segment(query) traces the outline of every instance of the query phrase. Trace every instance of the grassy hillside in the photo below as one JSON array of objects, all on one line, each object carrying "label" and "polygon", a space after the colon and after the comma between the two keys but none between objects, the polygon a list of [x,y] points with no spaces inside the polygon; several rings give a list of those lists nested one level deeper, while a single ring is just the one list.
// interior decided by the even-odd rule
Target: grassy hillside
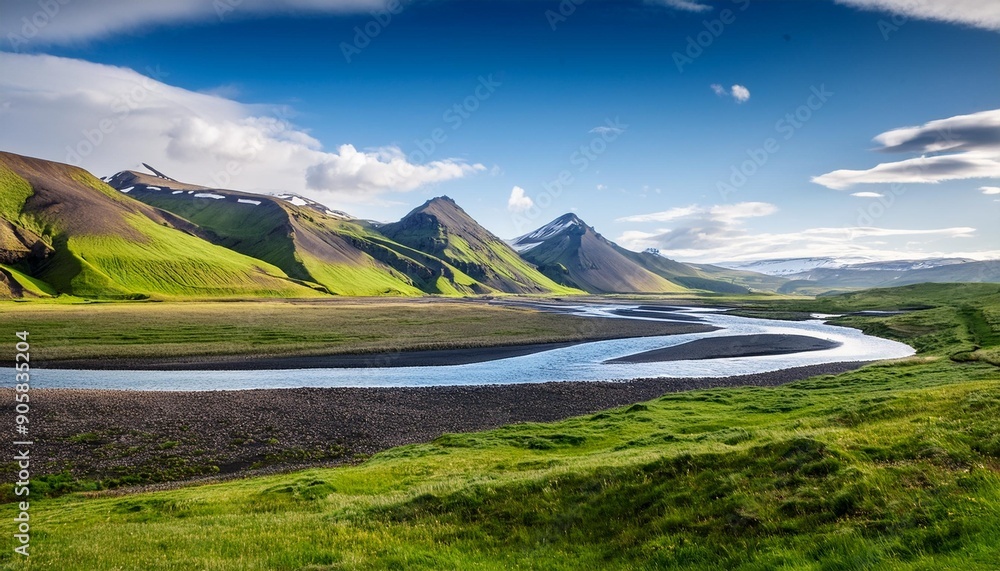
[{"label": "grassy hillside", "polygon": [[[919,356],[900,362],[871,365],[853,373],[815,378],[775,388],[722,389],[669,394],[649,402],[550,424],[522,424],[482,433],[442,436],[433,442],[389,450],[356,467],[317,470],[165,492],[101,498],[76,495],[33,502],[34,553],[30,569],[159,569],[192,568],[259,570],[326,569],[801,569],[994,569],[1000,552],[1000,443],[995,426],[1000,410],[1000,370],[984,361],[961,358],[970,339],[984,352],[997,349],[998,293],[960,287],[899,291],[808,302],[833,307],[890,309],[913,298],[938,307],[898,316],[857,318],[906,336],[921,349]],[[7,549],[0,557],[2,569],[26,569]],[[94,542],[94,528],[115,543]],[[13,517],[11,506],[4,506],[3,517]]]},{"label": "grassy hillside", "polygon": [[414,249],[434,255],[475,281],[468,286],[476,293],[506,292],[517,293],[547,293],[566,294],[583,293],[577,289],[556,283],[522,258],[503,241],[482,227],[448,197],[438,197],[413,210],[398,222],[380,227],[379,231],[392,240]]},{"label": "grassy hillside", "polygon": [[[355,224],[334,218],[312,208],[297,206],[280,198],[227,190],[210,189],[168,181],[140,173],[122,172],[110,181],[118,188],[131,188],[129,195],[145,203],[175,214],[195,224],[203,237],[214,243],[272,264],[293,278],[317,285],[318,289],[338,295],[419,295],[423,293],[406,275],[379,261],[357,248],[343,235],[342,226],[348,227],[347,234],[359,234]],[[192,195],[188,190],[226,197],[221,199],[201,198]]]},{"label": "grassy hillside", "polygon": [[28,289],[51,290],[76,296],[99,298],[182,297],[313,296],[316,292],[291,280],[277,267],[208,242],[191,234],[190,223],[151,208],[115,190],[80,168],[0,152],[0,195],[5,197],[0,209],[2,220],[26,249],[20,256],[5,247],[7,254],[3,262],[20,274],[34,279]]}]

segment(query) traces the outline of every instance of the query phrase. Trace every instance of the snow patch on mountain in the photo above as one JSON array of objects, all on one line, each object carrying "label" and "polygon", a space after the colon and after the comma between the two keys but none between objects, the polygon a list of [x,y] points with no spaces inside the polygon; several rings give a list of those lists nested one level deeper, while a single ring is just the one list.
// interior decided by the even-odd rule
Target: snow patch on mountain
[{"label": "snow patch on mountain", "polygon": [[584,224],[579,218],[572,214],[567,214],[529,233],[508,241],[508,244],[516,251],[520,253],[526,252],[542,243],[546,240],[576,226],[583,226]]}]

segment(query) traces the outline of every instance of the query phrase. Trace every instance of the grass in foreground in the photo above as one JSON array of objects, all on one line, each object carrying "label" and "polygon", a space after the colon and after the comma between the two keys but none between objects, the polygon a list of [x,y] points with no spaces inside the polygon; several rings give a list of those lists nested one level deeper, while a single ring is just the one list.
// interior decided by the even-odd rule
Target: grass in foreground
[{"label": "grass in foreground", "polygon": [[[718,390],[671,394],[647,403],[547,425],[524,424],[482,433],[442,436],[432,443],[392,449],[357,467],[318,470],[173,491],[109,498],[75,496],[32,502],[34,541],[30,567],[15,559],[9,548],[0,554],[4,569],[262,569],[492,569],[781,568],[860,569],[879,564],[899,569],[957,568],[990,570],[1000,557],[1000,442],[995,428],[1000,409],[1000,375],[989,365],[917,358],[905,363],[878,365],[837,377],[823,377],[772,389]],[[5,506],[2,517],[10,521],[12,506]]]},{"label": "grass in foreground", "polygon": [[[317,470],[165,492],[98,498],[75,495],[32,502],[33,550],[30,565],[16,559],[10,550],[0,551],[1,569],[212,569],[216,570],[449,569],[901,569],[995,569],[1000,552],[1000,436],[1000,370],[975,354],[996,351],[998,292],[955,290],[937,307],[900,316],[857,318],[915,342],[922,354],[904,361],[872,365],[845,375],[820,377],[779,387],[712,390],[672,394],[644,403],[551,424],[522,424],[482,433],[443,436],[431,443],[395,448],[354,467]],[[0,509],[0,518],[11,521],[13,506]]]}]

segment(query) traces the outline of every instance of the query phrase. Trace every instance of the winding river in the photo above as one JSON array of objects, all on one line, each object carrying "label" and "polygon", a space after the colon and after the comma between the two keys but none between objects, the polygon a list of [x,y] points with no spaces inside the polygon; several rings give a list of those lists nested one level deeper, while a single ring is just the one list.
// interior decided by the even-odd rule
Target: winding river
[{"label": "winding river", "polygon": [[[696,317],[721,329],[706,333],[589,342],[527,355],[479,363],[445,366],[358,368],[337,368],[237,371],[116,371],[33,369],[33,381],[38,388],[110,389],[158,391],[186,391],[324,387],[411,387],[533,383],[571,381],[603,381],[638,378],[669,377],[718,377],[768,372],[786,368],[842,362],[869,361],[906,357],[914,354],[914,349],[904,344],[863,334],[859,330],[826,324],[820,319],[796,322],[737,317],[712,309],[678,309],[679,317]],[[840,343],[836,348],[773,356],[741,357],[647,363],[605,363],[609,360],[705,338],[755,334],[784,334],[809,336]],[[637,306],[582,306],[574,308],[577,312],[596,318],[641,319],[616,315],[614,310],[633,309]]]}]

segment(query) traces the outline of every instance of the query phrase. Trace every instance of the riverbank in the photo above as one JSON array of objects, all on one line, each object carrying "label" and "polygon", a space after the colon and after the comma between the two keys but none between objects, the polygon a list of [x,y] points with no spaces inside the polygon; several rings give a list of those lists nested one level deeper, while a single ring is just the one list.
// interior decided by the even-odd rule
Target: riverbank
[{"label": "riverbank", "polygon": [[[490,360],[544,349],[543,345],[665,335],[713,330],[705,324],[619,319],[598,319],[572,314],[573,304],[556,302],[494,302],[482,299],[346,299],[321,301],[143,302],[61,304],[0,303],[0,328],[10,331],[30,331],[32,342],[32,364],[47,368],[146,370],[177,369],[263,369],[353,366],[458,364]],[[12,365],[9,355],[0,355],[0,365]]]},{"label": "riverbank", "polygon": [[404,388],[343,388],[176,392],[38,389],[31,394],[37,456],[47,461],[42,474],[68,473],[77,479],[109,482],[113,485],[142,484],[229,475],[243,475],[303,466],[347,463],[398,445],[429,441],[446,433],[478,431],[521,422],[547,422],[647,400],[668,392],[717,387],[774,386],[818,375],[835,374],[859,368],[865,363],[833,363],[744,376],[711,378],[641,379],[617,382],[571,382],[511,385]]},{"label": "riverbank", "polygon": [[605,361],[609,363],[650,363],[675,361],[784,355],[837,348],[841,343],[820,338],[801,335],[781,334],[755,334],[751,335],[734,335],[703,338],[681,344]]},{"label": "riverbank", "polygon": [[44,367],[54,369],[164,371],[211,370],[231,371],[248,370],[277,370],[292,369],[445,366],[477,363],[527,355],[576,345],[587,342],[635,337],[645,337],[699,333],[714,331],[719,328],[705,324],[637,321],[624,323],[611,319],[586,318],[597,322],[583,334],[582,338],[571,341],[419,350],[413,349],[346,354],[273,356],[269,355],[200,355],[177,357],[139,358],[102,358],[70,359],[45,362]]}]

